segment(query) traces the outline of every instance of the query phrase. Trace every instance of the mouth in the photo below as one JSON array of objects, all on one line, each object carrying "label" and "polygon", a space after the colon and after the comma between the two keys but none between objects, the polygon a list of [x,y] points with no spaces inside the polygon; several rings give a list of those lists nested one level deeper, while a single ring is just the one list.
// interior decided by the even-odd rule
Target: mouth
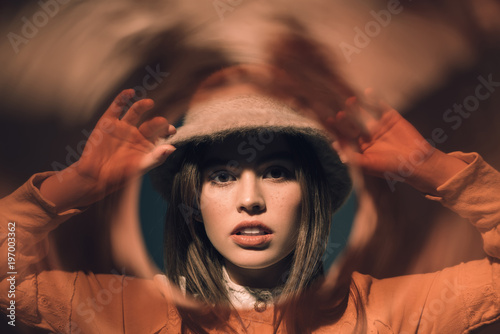
[{"label": "mouth", "polygon": [[250,222],[247,221],[239,223],[231,233],[231,237],[236,244],[244,248],[250,248],[261,247],[265,246],[272,240],[273,236],[273,231],[268,227],[262,223],[257,221],[252,221]]},{"label": "mouth", "polygon": [[256,236],[265,235],[274,233],[273,232],[273,231],[263,223],[256,221],[244,221],[239,224],[235,227],[231,233],[231,235]]}]

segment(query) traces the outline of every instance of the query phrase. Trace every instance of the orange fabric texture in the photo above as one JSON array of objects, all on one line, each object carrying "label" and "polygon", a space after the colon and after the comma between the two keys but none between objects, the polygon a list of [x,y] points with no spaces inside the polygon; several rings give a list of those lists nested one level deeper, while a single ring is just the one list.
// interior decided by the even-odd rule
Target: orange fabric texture
[{"label": "orange fabric texture", "polygon": [[[52,205],[40,195],[37,185],[52,173],[36,174],[14,193],[0,200],[0,239],[2,256],[8,253],[7,235],[9,222],[15,222],[16,254],[16,290],[15,294],[16,320],[59,333],[180,333],[180,318],[173,304],[164,297],[158,282],[125,276],[49,270],[42,263],[47,251],[47,236],[50,231],[80,211],[75,209],[58,214]],[[361,305],[365,310],[369,333],[466,333],[500,318],[500,214],[500,174],[486,163],[476,154],[457,153],[451,153],[469,163],[468,167],[438,188],[439,196],[426,196],[436,200],[469,220],[476,226],[483,237],[485,250],[490,257],[486,259],[464,263],[435,273],[398,277],[380,280],[357,273],[353,273],[353,281],[361,292]],[[241,311],[242,324],[233,315],[229,321],[237,330],[245,326],[249,333],[272,333],[273,309],[269,308],[262,312],[252,311]],[[349,299],[347,310],[340,320],[320,327],[310,324],[315,333],[351,333],[356,323],[356,311],[353,300]],[[9,304],[8,291],[10,286],[8,270],[2,270],[0,286],[0,305],[4,313]]]}]

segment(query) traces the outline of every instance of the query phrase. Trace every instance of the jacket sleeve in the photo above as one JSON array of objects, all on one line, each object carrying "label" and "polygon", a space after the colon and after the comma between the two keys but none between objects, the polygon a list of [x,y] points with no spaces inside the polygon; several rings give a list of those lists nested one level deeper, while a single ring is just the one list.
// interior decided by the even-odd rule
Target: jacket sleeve
[{"label": "jacket sleeve", "polygon": [[[39,289],[37,276],[44,272],[46,265],[43,261],[47,254],[49,245],[47,237],[50,232],[63,222],[72,216],[78,214],[80,210],[71,210],[61,213],[56,212],[55,206],[42,198],[37,186],[53,173],[44,173],[34,175],[23,185],[10,195],[0,200],[0,252],[2,261],[0,302],[3,312],[7,311],[8,320],[10,325],[14,326],[17,320],[47,329],[63,332],[61,328],[53,328],[42,316],[44,305],[47,305],[49,300]],[[49,299],[57,304],[63,314],[68,312],[69,296],[72,278],[70,273],[62,273],[53,280],[60,289],[57,300]]]},{"label": "jacket sleeve", "polygon": [[49,172],[35,175],[12,194],[0,200],[0,251],[2,262],[2,270],[0,274],[0,306],[7,315],[7,320],[11,326],[20,321],[27,324],[59,333],[118,333],[125,332],[124,314],[132,312],[138,308],[135,304],[154,305],[155,312],[146,313],[143,329],[149,332],[156,332],[163,324],[155,314],[166,314],[165,299],[156,288],[153,281],[124,276],[119,273],[99,274],[50,270],[44,261],[48,251],[48,234],[59,225],[81,211],[75,208],[61,213],[57,212],[54,205],[43,198],[40,193],[38,187],[41,181],[53,174]]},{"label": "jacket sleeve", "polygon": [[362,300],[367,310],[368,326],[386,330],[387,333],[467,333],[482,326],[496,321],[500,319],[500,192],[500,173],[484,162],[477,153],[465,154],[458,151],[450,154],[468,162],[468,166],[437,189],[439,194],[435,196],[426,195],[430,199],[438,201],[461,216],[468,219],[481,233],[488,258],[481,260],[464,263],[432,274],[414,275],[377,280],[365,275],[355,274],[353,278],[363,292]]},{"label": "jacket sleeve", "polygon": [[461,159],[470,164],[467,168],[438,188],[439,196],[426,196],[430,199],[438,201],[446,207],[454,211],[464,218],[468,219],[478,230],[482,235],[485,251],[489,256],[500,259],[500,173],[489,165],[476,153],[465,154],[460,152],[455,152],[450,154]]}]

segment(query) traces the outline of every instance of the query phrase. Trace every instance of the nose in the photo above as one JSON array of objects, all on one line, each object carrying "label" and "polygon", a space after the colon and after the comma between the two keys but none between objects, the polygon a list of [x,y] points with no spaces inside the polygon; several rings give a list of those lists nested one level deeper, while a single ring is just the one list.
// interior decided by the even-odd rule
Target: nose
[{"label": "nose", "polygon": [[240,179],[237,196],[237,209],[240,213],[244,211],[250,214],[257,214],[265,210],[266,208],[264,195],[262,191],[260,183],[258,178],[253,171],[243,171],[240,177]]}]

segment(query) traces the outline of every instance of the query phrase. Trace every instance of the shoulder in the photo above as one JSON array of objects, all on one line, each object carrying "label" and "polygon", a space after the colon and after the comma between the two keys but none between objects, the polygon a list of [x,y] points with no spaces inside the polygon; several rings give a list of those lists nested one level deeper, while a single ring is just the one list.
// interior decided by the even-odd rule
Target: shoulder
[{"label": "shoulder", "polygon": [[500,318],[500,265],[497,260],[485,259],[464,263],[432,273],[402,276],[382,279],[377,279],[370,276],[354,272],[353,277],[353,284],[358,292],[358,298],[352,297],[354,303],[358,303],[366,315],[368,325],[378,323],[400,332],[414,332],[418,328],[426,332],[454,329],[450,332],[461,332],[474,329]]}]

